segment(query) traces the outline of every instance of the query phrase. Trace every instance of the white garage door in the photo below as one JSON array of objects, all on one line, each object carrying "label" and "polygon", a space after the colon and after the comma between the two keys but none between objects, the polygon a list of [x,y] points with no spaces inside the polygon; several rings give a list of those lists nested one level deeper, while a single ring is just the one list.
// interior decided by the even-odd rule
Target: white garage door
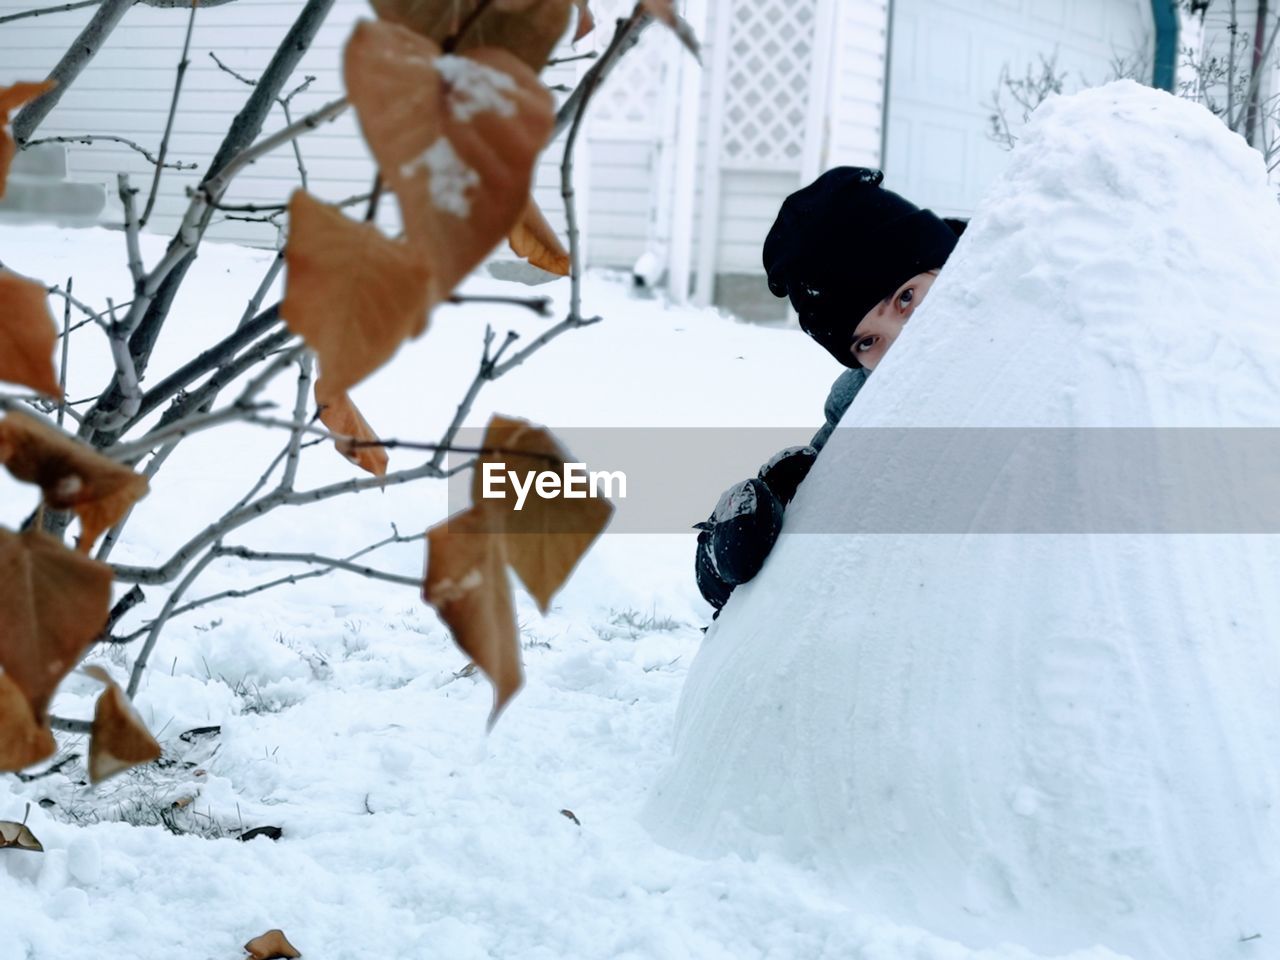
[{"label": "white garage door", "polygon": [[[884,160],[886,186],[941,214],[968,215],[1008,158],[1008,152],[988,138],[992,99],[1005,63],[1014,77],[1024,76],[1028,67],[1056,54],[1057,73],[1067,72],[1066,91],[1113,80],[1116,60],[1141,64],[1141,77],[1150,78],[1154,34],[1150,0],[893,0],[888,132]],[[1020,110],[1005,94],[1004,101],[1012,106],[1010,120],[1020,118]]]}]

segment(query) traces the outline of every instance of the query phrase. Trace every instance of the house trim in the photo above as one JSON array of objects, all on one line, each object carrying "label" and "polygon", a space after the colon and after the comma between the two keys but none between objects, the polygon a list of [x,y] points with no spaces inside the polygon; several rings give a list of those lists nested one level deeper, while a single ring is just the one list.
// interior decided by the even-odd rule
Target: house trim
[{"label": "house trim", "polygon": [[1156,88],[1172,92],[1175,84],[1178,35],[1178,15],[1176,7],[1176,0],[1152,0],[1152,9],[1156,35],[1152,84]]}]

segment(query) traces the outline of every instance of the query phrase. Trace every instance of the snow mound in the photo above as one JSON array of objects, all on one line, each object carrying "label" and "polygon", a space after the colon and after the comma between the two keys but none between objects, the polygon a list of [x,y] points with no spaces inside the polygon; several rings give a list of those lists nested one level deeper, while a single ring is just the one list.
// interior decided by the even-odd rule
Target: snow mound
[{"label": "snow mound", "polygon": [[[1098,946],[1148,960],[1275,960],[1280,948],[1280,535],[1163,533],[1024,533],[784,534],[760,577],[738,591],[704,642],[686,684],[677,721],[675,758],[644,813],[659,840],[695,853],[778,854],[822,867],[861,909],[981,948],[1011,942],[1047,955]],[[1280,410],[1280,213],[1259,155],[1198,106],[1128,81],[1045,102],[921,309],[840,425],[787,513],[788,529],[850,530],[884,466],[862,455],[860,429],[879,427],[1279,427]],[[935,497],[945,503],[951,489],[941,468]]]}]

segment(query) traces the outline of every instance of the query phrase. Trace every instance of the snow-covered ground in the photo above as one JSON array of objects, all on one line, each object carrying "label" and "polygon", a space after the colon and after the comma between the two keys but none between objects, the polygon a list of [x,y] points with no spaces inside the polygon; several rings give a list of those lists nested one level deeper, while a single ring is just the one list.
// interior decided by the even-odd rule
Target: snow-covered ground
[{"label": "snow-covered ground", "polygon": [[[466,661],[413,590],[337,575],[203,608],[171,623],[154,656],[138,705],[166,749],[166,766],[119,777],[94,790],[77,784],[79,768],[28,782],[0,777],[0,819],[22,819],[25,802],[44,855],[0,850],[0,959],[9,960],[236,958],[248,937],[279,926],[309,958],[835,958],[1026,958],[1017,948],[982,955],[849,909],[807,869],[768,858],[699,860],[664,849],[638,825],[637,814],[668,755],[676,701],[709,615],[692,582],[693,535],[605,535],[544,618],[520,595],[528,684],[486,738],[490,690],[479,676],[458,676]],[[606,321],[566,336],[481,394],[470,421],[479,426],[496,410],[552,426],[771,426],[793,428],[799,443],[816,427],[835,364],[797,332],[744,325],[715,314],[633,297],[624,279],[591,277],[584,303]],[[441,309],[430,329],[354,395],[382,435],[434,440],[474,372],[485,321],[532,334],[549,323],[515,308]],[[191,439],[165,466],[112,559],[124,563],[156,563],[252,484],[277,447],[278,435],[238,427],[230,444],[211,435]],[[352,497],[268,518],[233,541],[267,549],[350,552],[391,532],[421,530],[447,513],[443,483]],[[191,349],[212,343],[234,323],[270,257],[262,252],[212,245],[203,250],[152,368],[158,375]],[[53,283],[74,275],[76,296],[95,304],[128,299],[122,234],[0,228],[0,262]],[[73,339],[69,396],[79,399],[100,382],[99,332],[88,326]],[[228,561],[208,568],[190,596],[263,582],[286,570]],[[355,475],[333,451],[322,445],[306,452],[300,487]],[[89,716],[97,685],[76,673],[54,705],[60,715]],[[32,505],[29,489],[0,479],[0,523],[15,525]],[[376,553],[378,566],[411,575],[421,573],[422,546],[415,544]],[[466,291],[526,295],[528,288],[476,278]],[[232,839],[244,827],[282,827],[280,841]],[[127,675],[123,656],[98,655],[119,680]],[[392,469],[413,464],[413,454],[392,451]],[[64,751],[82,752],[85,744],[63,737]],[[289,402],[289,376],[272,397]],[[562,283],[533,291],[565,297]],[[155,825],[164,814],[185,836]],[[218,735],[180,735],[217,724]],[[163,243],[152,237],[145,252],[154,259]]]},{"label": "snow-covered ground", "polygon": [[[966,588],[990,597],[978,619],[1009,609],[1035,640],[1046,610],[1077,626],[1070,601],[1123,574],[1078,563],[1061,579],[1004,555],[1001,578],[905,540],[903,552],[853,539],[829,551],[785,539],[763,578],[734,600],[694,670],[677,772],[668,778],[678,700],[710,611],[696,595],[690,534],[604,536],[544,617],[520,594],[527,686],[486,737],[490,693],[413,590],[338,574],[203,608],[172,622],[154,655],[137,705],[166,748],[165,760],[90,790],[74,762],[41,779],[0,778],[0,819],[27,820],[47,852],[0,851],[0,960],[235,959],[247,938],[280,926],[308,958],[858,960],[1117,960],[1101,945],[1061,954],[1002,893],[1051,904],[1057,886],[1142,878],[1146,856],[1197,872],[1185,844],[1121,855],[1113,872],[1071,856],[1143,835],[1145,810],[1166,810],[1149,788],[1144,742],[1196,781],[1206,809],[1258,791],[1277,761],[1256,751],[1249,769],[1196,753],[1179,767],[1178,740],[1154,736],[1162,717],[1138,709],[1131,666],[1117,638],[1039,662],[1048,705],[1085,746],[1065,756],[1031,736],[1025,783],[1000,778],[999,739],[960,727],[949,707],[999,727],[1003,700],[965,697],[973,685],[1022,690],[993,647],[976,667],[956,626],[975,611]],[[1175,132],[1203,148],[1221,204],[1175,161],[1186,148],[1156,141],[1145,114],[1120,112],[1135,134],[1109,152],[1081,116],[1041,141],[1045,157],[1089,156],[1091,164],[1060,182],[1031,160],[957,253],[957,262],[853,411],[887,426],[920,409],[943,426],[994,422],[1110,424],[1115,410],[1137,412],[1143,425],[1275,422],[1273,374],[1257,367],[1249,338],[1271,343],[1274,207],[1254,176],[1261,164],[1182,113]],[[605,322],[568,335],[481,393],[469,422],[481,426],[495,410],[552,427],[779,427],[807,440],[838,367],[802,335],[636,297],[624,279],[591,276],[584,303]],[[486,320],[531,336],[550,322],[509,307],[442,308],[428,332],[354,393],[358,405],[382,436],[435,440],[474,372]],[[112,560],[157,564],[251,486],[280,444],[279,433],[245,425],[189,439],[163,468]],[[422,530],[448,513],[444,485],[399,487],[272,514],[228,539],[254,548],[344,555],[389,534]],[[271,255],[212,245],[203,250],[153,361],[153,379],[233,326]],[[128,298],[122,234],[1,228],[0,262],[53,283],[74,275],[76,296],[95,304]],[[1163,627],[1223,613],[1193,601],[1217,588],[1245,603],[1258,564],[1232,553],[1174,604],[1162,604],[1168,566],[1148,550],[1144,584],[1116,607]],[[1093,822],[1048,821],[1042,860],[1018,861],[1025,840],[1076,771],[1106,786],[1117,769],[1092,734],[1134,738],[1133,718],[1145,723],[1128,767],[1143,793],[1099,796]],[[1207,657],[1204,679],[1181,668],[1204,653],[1155,658],[1199,707],[1236,688],[1269,725],[1275,652],[1250,635],[1255,663]],[[901,804],[889,792],[869,793],[851,766],[850,689],[899,739],[870,736],[881,774],[905,768]],[[887,643],[832,598],[858,570],[884,588]],[[857,444],[839,434],[796,504],[800,519],[829,499]],[[85,397],[105,376],[98,331],[87,327],[73,340],[69,396]],[[261,584],[286,570],[227,559],[208,568],[190,596]],[[300,488],[355,475],[353,468],[323,444],[305,452]],[[866,852],[874,896],[856,897],[820,861]],[[895,602],[904,564],[937,573],[936,604]],[[53,706],[61,716],[88,716],[98,685],[74,674]],[[32,506],[31,492],[0,477],[0,523],[13,526]],[[372,555],[377,567],[419,575],[423,548],[415,542]],[[1222,957],[1275,960],[1275,942],[1248,927]],[[1221,879],[1247,830],[1226,816],[1209,886]],[[1229,711],[1197,743],[1245,743]],[[781,683],[790,713],[761,733],[760,717]],[[1205,235],[1157,229],[1184,204]],[[977,950],[937,934],[958,929],[957,913],[975,921]],[[526,294],[527,288],[476,277],[464,292]],[[956,322],[948,337],[921,337],[949,301]],[[994,274],[964,251],[978,241],[1003,258]],[[1069,711],[1076,696],[1102,698],[1097,723]],[[1165,258],[1163,275],[1123,261],[1135,251]],[[122,679],[131,650],[93,654]],[[995,379],[973,378],[963,362],[984,351]],[[926,688],[897,687],[883,679],[925,669]],[[281,827],[281,839],[235,840],[244,828]],[[1155,890],[1139,884],[1125,894],[1140,913]],[[707,476],[706,508],[733,476]],[[971,780],[944,782],[972,752]],[[1130,185],[1127,204],[1107,202],[1115,182]],[[704,854],[697,858],[659,844],[656,834]],[[393,449],[391,469],[412,465],[415,454]],[[1234,792],[1213,800],[1217,768]],[[1169,715],[1184,718],[1172,693],[1159,700]],[[1260,245],[1232,252],[1254,225]],[[741,839],[753,816],[769,835]],[[1275,815],[1253,810],[1261,838]],[[1080,942],[1077,929],[1053,931],[1057,942]],[[290,376],[269,397],[290,403]],[[930,763],[904,763],[900,743]],[[769,434],[760,461],[783,445]],[[1275,850],[1246,851],[1264,866]],[[566,298],[563,281],[539,291]],[[155,596],[125,626],[155,610]]]}]

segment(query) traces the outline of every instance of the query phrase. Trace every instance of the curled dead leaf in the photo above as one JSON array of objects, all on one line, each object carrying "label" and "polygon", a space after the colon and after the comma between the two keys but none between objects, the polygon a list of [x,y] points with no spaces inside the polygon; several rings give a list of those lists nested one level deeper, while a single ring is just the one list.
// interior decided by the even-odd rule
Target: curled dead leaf
[{"label": "curled dead leaf", "polygon": [[129,768],[156,760],[163,754],[160,747],[122,690],[102,667],[90,664],[84,671],[107,687],[97,701],[92,727],[89,760],[90,781],[95,784]]},{"label": "curled dead leaf", "polygon": [[13,159],[16,154],[16,145],[9,127],[10,113],[56,86],[56,81],[47,80],[42,82],[19,82],[7,87],[0,87],[0,198],[4,197],[8,173]]},{"label": "curled dead leaf", "polygon": [[434,607],[451,632],[456,643],[486,675],[494,689],[494,701],[489,720],[490,728],[524,681],[513,601],[501,537],[486,529],[485,520],[473,509],[450,517],[427,532],[428,551],[423,599]]},{"label": "curled dead leaf", "polygon": [[32,528],[16,534],[0,528],[0,657],[1,679],[11,680],[28,704],[36,724],[44,725],[49,701],[64,676],[72,670],[106,624],[108,618],[112,575],[110,567],[67,548],[62,542]]},{"label": "curled dead leaf", "polygon": [[589,5],[589,0],[574,0],[578,13],[577,23],[572,42],[576,43],[592,32],[595,26],[594,18]]},{"label": "curled dead leaf", "polygon": [[0,267],[0,380],[23,385],[48,396],[61,398],[62,392],[53,364],[53,354],[57,339],[57,330],[48,306],[47,291],[43,285]]},{"label": "curled dead leaf", "polygon": [[[541,70],[566,30],[574,0],[491,0],[485,10],[470,24],[456,45],[454,52],[462,53],[480,47],[496,47],[509,51],[534,71]],[[474,10],[478,0],[371,0],[374,9],[380,19],[404,26],[441,45],[458,30],[464,19]]]},{"label": "curled dead leaf", "polygon": [[498,452],[480,454],[472,475],[472,509],[482,512],[488,530],[501,533],[506,558],[544,614],[556,592],[564,585],[574,567],[607,525],[614,508],[604,497],[588,496],[575,500],[558,495],[542,496],[535,485],[531,487],[522,509],[515,510],[515,498],[486,498],[481,495],[485,463],[503,464],[501,469],[523,475],[550,470],[561,472],[564,464],[573,460],[549,431],[521,419],[493,415],[487,428],[482,447]]},{"label": "curled dead leaf", "polygon": [[148,490],[147,479],[129,468],[108,459],[77,439],[40,420],[22,413],[10,412],[0,422],[0,461],[16,479],[40,486],[47,504],[55,510],[74,510],[82,527],[77,547],[87,553],[100,534],[118,522]]},{"label": "curled dead leaf", "polygon": [[289,329],[301,335],[318,356],[323,372],[327,400],[340,396],[390,359],[405,339],[420,335],[426,327],[428,309],[428,268],[406,243],[383,236],[373,224],[354,221],[337,209],[300,190],[294,192],[289,205],[290,231],[285,254],[288,269],[285,298],[280,309]]},{"label": "curled dead leaf", "polygon": [[532,265],[559,276],[566,276],[570,274],[571,260],[570,255],[534,200],[530,198],[522,217],[508,238],[512,251]]},{"label": "curled dead leaf", "polygon": [[6,672],[0,669],[0,771],[15,772],[24,769],[53,755],[56,750],[56,744],[48,725],[37,722],[29,701],[15,682]]},{"label": "curled dead leaf", "polygon": [[43,852],[43,846],[24,822],[0,821],[0,849],[15,849],[36,852]]},{"label": "curled dead leaf", "polygon": [[334,444],[339,453],[366,471],[377,476],[385,476],[389,460],[386,448],[379,446],[366,446],[353,444],[351,440],[375,444],[379,438],[346,393],[329,395],[322,388],[323,380],[316,384],[316,398],[319,409],[319,420],[332,432],[344,435],[347,439],[337,439]]},{"label": "curled dead leaf", "polygon": [[463,55],[442,55],[434,42],[392,22],[361,22],[354,31],[344,54],[344,77],[365,139],[377,161],[384,180],[398,199],[407,238],[427,263],[431,276],[431,306],[441,301],[511,232],[526,207],[535,163],[555,124],[551,97],[530,69],[505,50],[488,47],[472,50]]},{"label": "curled dead leaf", "polygon": [[288,940],[281,929],[272,929],[246,943],[243,947],[252,960],[292,960],[303,956]]}]

